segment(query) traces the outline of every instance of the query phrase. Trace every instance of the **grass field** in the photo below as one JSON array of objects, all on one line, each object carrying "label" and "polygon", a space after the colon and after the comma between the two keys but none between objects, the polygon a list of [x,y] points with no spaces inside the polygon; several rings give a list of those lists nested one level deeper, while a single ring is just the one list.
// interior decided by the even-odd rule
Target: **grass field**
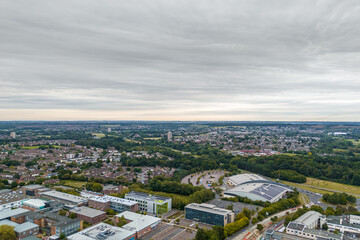
[{"label": "grass field", "polygon": [[52,136],[48,135],[39,135],[36,137],[43,137],[50,138]]},{"label": "grass field", "polygon": [[307,178],[307,180],[306,184],[309,185],[317,187],[326,188],[326,189],[338,191],[352,194],[356,194],[360,195],[360,186],[347,185],[345,184],[337,183],[329,181],[321,180],[313,178]]},{"label": "grass field", "polygon": [[106,137],[105,136],[105,134],[101,133],[91,133],[91,134],[100,138]]},{"label": "grass field", "polygon": [[124,137],[125,141],[137,143],[142,143],[140,141],[136,141],[131,139],[125,138]]},{"label": "grass field", "polygon": [[86,185],[86,182],[77,181],[71,180],[64,180],[63,185],[76,188],[82,188],[82,186]]},{"label": "grass field", "polygon": [[40,147],[38,146],[27,146],[23,147],[20,148],[24,149],[37,149]]},{"label": "grass field", "polygon": [[356,145],[360,145],[360,141],[358,140],[352,139],[348,139]]},{"label": "grass field", "polygon": [[313,192],[323,194],[327,193],[331,194],[334,192],[325,190],[315,188],[311,186],[303,184],[293,183],[294,182],[284,181],[280,180],[279,182],[280,182],[287,185],[294,187],[299,188],[304,190]]},{"label": "grass field", "polygon": [[[20,148],[24,149],[37,149],[40,147],[38,146],[25,146]],[[61,148],[61,146],[57,145],[52,145],[56,148]]]},{"label": "grass field", "polygon": [[147,140],[158,140],[162,138],[160,137],[150,137],[146,138],[143,139]]}]

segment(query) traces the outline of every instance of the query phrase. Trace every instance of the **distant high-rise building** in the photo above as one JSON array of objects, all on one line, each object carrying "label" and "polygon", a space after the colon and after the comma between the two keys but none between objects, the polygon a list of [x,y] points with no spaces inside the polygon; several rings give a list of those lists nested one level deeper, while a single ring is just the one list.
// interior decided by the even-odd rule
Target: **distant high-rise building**
[{"label": "distant high-rise building", "polygon": [[10,135],[10,137],[15,139],[16,137],[16,133],[15,132],[11,132]]},{"label": "distant high-rise building", "polygon": [[168,141],[172,141],[172,132],[168,132],[167,135],[167,139]]},{"label": "distant high-rise building", "polygon": [[110,128],[108,128],[107,131],[110,132],[113,130]]}]

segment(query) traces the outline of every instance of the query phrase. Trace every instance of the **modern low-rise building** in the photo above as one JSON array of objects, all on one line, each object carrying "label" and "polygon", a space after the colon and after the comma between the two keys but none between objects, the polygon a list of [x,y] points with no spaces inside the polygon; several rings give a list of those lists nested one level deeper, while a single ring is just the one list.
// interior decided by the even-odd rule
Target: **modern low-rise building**
[{"label": "modern low-rise building", "polygon": [[145,215],[127,211],[124,212],[117,215],[116,216],[116,221],[118,222],[121,217],[123,216],[128,223],[121,227],[129,231],[133,231],[136,233],[135,238],[137,239],[142,237],[156,228],[161,224],[161,218],[153,217],[154,216]]},{"label": "modern low-rise building", "polygon": [[304,214],[295,220],[290,222],[289,223],[286,228],[286,234],[305,238],[309,239],[320,240],[318,239],[325,240],[337,240],[342,239],[340,235],[329,232],[328,231],[320,230],[323,225],[326,221],[325,220],[325,216],[315,211],[309,211]]},{"label": "modern low-rise building", "polygon": [[31,211],[23,208],[19,208],[13,209],[8,208],[0,211],[0,220],[4,220],[6,219],[20,224],[25,222],[25,214]]},{"label": "modern low-rise building", "polygon": [[97,209],[104,211],[108,209],[112,209],[116,212],[119,213],[125,211],[130,211],[135,212],[139,210],[139,204],[138,202],[126,199],[120,198],[115,197],[107,195],[101,196],[95,196],[95,195],[89,199],[88,202],[88,206]]},{"label": "modern low-rise building", "polygon": [[38,194],[39,196],[50,199],[62,202],[62,203],[70,205],[81,206],[87,204],[87,199],[83,197],[65,193],[57,191],[49,191],[45,192],[42,192]]},{"label": "modern low-rise building", "polygon": [[187,219],[209,224],[214,225],[224,226],[235,221],[235,214],[230,210],[221,208],[217,208],[215,205],[207,204],[201,203],[203,204],[190,203],[192,204],[188,204],[185,208],[185,218]]},{"label": "modern low-rise building", "polygon": [[85,229],[79,232],[69,236],[68,237],[69,240],[93,240],[97,239],[108,240],[134,240],[135,238],[136,232],[132,231],[122,228],[103,223],[100,223]]},{"label": "modern low-rise building", "polygon": [[8,220],[1,220],[0,223],[0,225],[7,225],[12,226],[14,227],[14,231],[16,235],[17,239],[23,239],[29,236],[33,236],[39,234],[39,226],[36,224],[30,222],[26,222],[19,224],[15,222]]},{"label": "modern low-rise building", "polygon": [[43,231],[49,235],[54,235],[59,236],[63,233],[68,236],[83,229],[83,221],[78,218],[73,219],[63,216],[61,216],[55,213],[49,212],[42,213],[29,211],[25,214],[26,216],[26,221],[35,223],[39,225],[42,231]]},{"label": "modern low-rise building", "polygon": [[41,185],[35,184],[31,185],[27,185],[22,187],[22,191],[24,195],[35,197],[33,196],[38,196],[39,193],[44,192],[50,191],[50,189],[45,187]]},{"label": "modern low-rise building", "polygon": [[224,197],[245,197],[251,200],[256,201],[268,201],[272,203],[276,202],[285,196],[287,192],[291,192],[292,190],[283,184],[272,181],[258,175],[254,174],[239,174],[229,178],[228,183],[235,186],[235,187],[224,192]]},{"label": "modern low-rise building", "polygon": [[106,217],[106,213],[102,211],[95,209],[83,206],[79,207],[76,207],[69,211],[75,213],[77,217],[81,219],[86,222],[93,224],[97,223],[105,219]]},{"label": "modern low-rise building", "polygon": [[330,215],[326,217],[326,220],[329,230],[332,231],[338,230],[339,232],[344,234],[344,235],[360,239],[360,217],[355,215],[330,216]]},{"label": "modern low-rise building", "polygon": [[48,206],[48,202],[40,199],[28,199],[30,200],[23,201],[23,205],[22,207],[29,210],[35,211],[43,209],[47,207]]},{"label": "modern low-rise building", "polygon": [[125,194],[125,199],[138,202],[139,204],[139,210],[143,212],[152,213],[150,214],[160,215],[168,212],[171,211],[172,207],[172,200],[171,198],[154,195],[146,193],[138,192],[133,192],[135,191]]},{"label": "modern low-rise building", "polygon": [[307,239],[320,240],[338,240],[342,239],[342,235],[332,233],[327,231],[315,229],[307,228],[306,224],[295,222],[290,222],[286,228],[286,234],[287,234],[300,237]]},{"label": "modern low-rise building", "polygon": [[316,211],[308,211],[295,220],[295,222],[304,224],[306,227],[312,229],[321,228],[322,226],[325,222],[325,216]]}]

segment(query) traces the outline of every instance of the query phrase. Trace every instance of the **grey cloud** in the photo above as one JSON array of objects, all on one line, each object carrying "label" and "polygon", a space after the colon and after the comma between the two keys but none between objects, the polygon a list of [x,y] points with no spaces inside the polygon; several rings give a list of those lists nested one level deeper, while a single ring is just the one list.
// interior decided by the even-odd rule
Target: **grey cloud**
[{"label": "grey cloud", "polygon": [[[344,120],[360,120],[360,114],[353,110],[360,108],[360,85],[358,68],[360,61],[359,21],[360,4],[357,0],[333,1],[292,1],[282,0],[260,1],[204,1],[161,1],[69,0],[65,1],[23,0],[15,1],[5,0],[0,2],[0,106],[0,115],[5,116],[8,110],[34,109],[34,118],[36,118],[36,109],[54,109],[96,111],[104,110],[118,112],[124,111],[131,119],[131,111],[144,111],[144,119],[150,116],[149,110],[166,117],[166,112],[179,119],[200,116],[215,116],[218,121],[223,115],[225,120],[243,120],[247,116],[259,120],[290,120],[307,119],[340,120],[332,118],[334,110],[344,116]],[[178,108],[178,115],[172,112]],[[137,112],[135,118],[142,114]]]}]

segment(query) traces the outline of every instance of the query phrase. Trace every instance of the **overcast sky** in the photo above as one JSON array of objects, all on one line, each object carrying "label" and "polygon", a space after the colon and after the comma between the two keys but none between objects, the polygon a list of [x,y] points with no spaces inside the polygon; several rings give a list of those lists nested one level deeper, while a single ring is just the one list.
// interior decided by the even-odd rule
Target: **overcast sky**
[{"label": "overcast sky", "polygon": [[330,0],[323,1],[307,0],[296,1],[212,0],[151,0],[133,1],[111,0],[0,0],[0,120],[243,120],[360,121],[360,1]]}]

